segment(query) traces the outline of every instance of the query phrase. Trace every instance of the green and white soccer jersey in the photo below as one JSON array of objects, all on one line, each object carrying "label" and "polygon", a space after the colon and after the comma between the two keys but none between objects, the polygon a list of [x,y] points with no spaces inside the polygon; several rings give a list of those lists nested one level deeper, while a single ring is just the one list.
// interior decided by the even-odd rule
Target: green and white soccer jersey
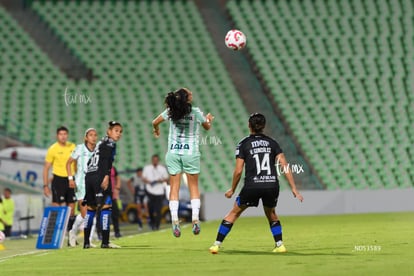
[{"label": "green and white soccer jersey", "polygon": [[87,164],[93,152],[89,150],[85,144],[79,144],[79,146],[78,144],[73,152],[72,151],[71,157],[77,161],[77,171],[75,177],[76,188],[76,192],[75,194],[77,199],[80,200],[84,198],[86,190],[85,185],[85,176],[87,168]]},{"label": "green and white soccer jersey", "polygon": [[[170,125],[168,141],[168,151],[166,155],[166,163],[168,171],[171,175],[174,175],[183,172],[193,174],[198,174],[200,171],[199,135],[200,125],[208,120],[206,118],[198,107],[193,107],[191,113],[187,115],[182,119],[176,122],[170,121]],[[169,120],[168,113],[168,108],[161,115],[165,120]]]},{"label": "green and white soccer jersey", "polygon": [[[175,122],[170,120],[170,124],[168,140],[168,152],[183,155],[199,155],[199,135],[200,125],[205,122],[206,122],[206,118],[198,107],[193,107],[191,113],[187,115],[182,119]],[[168,113],[168,109],[166,109],[161,115],[165,120],[169,120]]]}]

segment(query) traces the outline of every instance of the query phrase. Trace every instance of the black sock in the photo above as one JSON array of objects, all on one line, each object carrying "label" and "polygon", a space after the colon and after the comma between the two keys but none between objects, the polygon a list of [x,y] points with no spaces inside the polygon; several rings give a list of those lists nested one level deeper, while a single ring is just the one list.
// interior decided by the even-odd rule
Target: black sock
[{"label": "black sock", "polygon": [[219,227],[217,236],[216,241],[221,242],[223,242],[225,238],[230,231],[233,225],[234,224],[225,220],[224,219]]},{"label": "black sock", "polygon": [[109,240],[110,232],[109,230],[102,230],[102,244],[107,244],[105,245],[109,244]]},{"label": "black sock", "polygon": [[110,229],[110,225],[111,209],[104,209],[102,210],[101,211],[100,218],[102,230],[102,244],[106,244],[105,245],[109,244]]},{"label": "black sock", "polygon": [[76,218],[76,216],[70,216],[69,218],[68,225],[68,229],[67,227],[68,233],[71,229],[72,231],[72,227],[75,222]]},{"label": "black sock", "polygon": [[274,222],[270,222],[270,229],[274,238],[275,242],[275,243],[283,241],[282,240],[282,229],[280,221],[272,221]]},{"label": "black sock", "polygon": [[90,236],[93,223],[94,218],[96,213],[94,210],[88,210],[85,218],[86,222],[86,226],[84,229],[84,245],[89,245],[90,243]]},{"label": "black sock", "polygon": [[68,231],[70,231],[72,228],[76,218],[76,216],[70,216],[68,223],[67,230]]},{"label": "black sock", "polygon": [[84,229],[84,245],[88,245],[90,244],[90,240],[89,240],[91,229],[87,227],[85,228]]}]

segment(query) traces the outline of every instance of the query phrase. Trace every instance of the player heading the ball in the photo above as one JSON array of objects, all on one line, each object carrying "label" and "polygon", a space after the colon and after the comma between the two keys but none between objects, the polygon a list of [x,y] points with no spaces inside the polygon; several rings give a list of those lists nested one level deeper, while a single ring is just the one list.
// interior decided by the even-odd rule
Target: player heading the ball
[{"label": "player heading the ball", "polygon": [[169,205],[172,221],[172,229],[174,237],[181,237],[181,232],[178,215],[180,181],[182,173],[186,173],[188,180],[188,185],[190,193],[192,213],[192,221],[193,225],[192,230],[193,234],[198,235],[200,231],[199,212],[201,203],[198,185],[198,178],[200,171],[199,137],[200,125],[206,130],[210,130],[214,116],[208,113],[205,117],[199,107],[192,107],[193,92],[186,88],[181,88],[176,91],[169,92],[165,98],[166,109],[152,121],[154,136],[158,138],[160,135],[159,125],[163,122],[168,120],[170,123],[168,141],[168,151],[166,155],[166,163],[168,171],[170,175],[170,186]]}]

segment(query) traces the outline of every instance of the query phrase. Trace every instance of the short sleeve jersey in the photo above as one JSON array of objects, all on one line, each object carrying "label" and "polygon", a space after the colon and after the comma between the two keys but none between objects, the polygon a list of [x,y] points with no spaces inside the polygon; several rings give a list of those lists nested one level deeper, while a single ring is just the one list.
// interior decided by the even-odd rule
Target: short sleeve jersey
[{"label": "short sleeve jersey", "polygon": [[87,167],[87,174],[97,174],[99,179],[103,179],[106,175],[110,176],[110,174],[116,150],[116,145],[115,141],[110,138],[106,136],[102,140],[98,142],[93,153],[88,162]]},{"label": "short sleeve jersey", "polygon": [[[57,142],[52,145],[49,148],[46,155],[45,160],[47,162],[52,164],[52,173],[55,175],[62,177],[66,177],[68,176],[66,168],[66,164],[68,160],[76,146],[72,142],[68,142],[63,146]],[[74,171],[74,164],[72,164],[72,171]]]},{"label": "short sleeve jersey", "polygon": [[93,151],[90,151],[87,146],[83,143],[76,146],[75,150],[72,152],[71,157],[77,161],[77,170],[75,176],[75,182],[79,185],[83,185],[85,180],[85,176],[87,169],[87,165],[88,161],[92,155]]},{"label": "short sleeve jersey", "polygon": [[136,175],[135,175],[131,177],[131,180],[134,186],[135,194],[137,196],[144,196],[146,193],[145,183],[144,183],[143,179],[139,177]]},{"label": "short sleeve jersey", "polygon": [[202,111],[197,107],[193,107],[191,112],[182,119],[175,122],[169,119],[168,113],[168,109],[161,113],[164,120],[169,120],[170,124],[168,140],[168,152],[175,153],[181,155],[195,155],[199,154],[199,132],[201,124],[207,121],[206,117],[204,116]]},{"label": "short sleeve jersey", "polygon": [[255,134],[247,137],[240,141],[236,148],[236,153],[235,151],[236,158],[240,158],[244,160],[245,164],[245,175],[244,184],[246,188],[252,187],[259,188],[269,188],[279,184],[278,182],[276,166],[276,156],[283,152],[279,145],[274,139],[262,134]]},{"label": "short sleeve jersey", "polygon": [[159,164],[156,166],[149,164],[144,167],[143,172],[143,177],[147,179],[150,182],[156,182],[146,186],[146,190],[149,194],[156,195],[160,195],[164,194],[164,186],[165,182],[159,182],[159,179],[164,179],[168,178],[169,175],[167,170],[164,165]]},{"label": "short sleeve jersey", "polygon": [[3,231],[5,228],[3,222],[4,218],[4,214],[3,205],[0,200],[0,231]]}]

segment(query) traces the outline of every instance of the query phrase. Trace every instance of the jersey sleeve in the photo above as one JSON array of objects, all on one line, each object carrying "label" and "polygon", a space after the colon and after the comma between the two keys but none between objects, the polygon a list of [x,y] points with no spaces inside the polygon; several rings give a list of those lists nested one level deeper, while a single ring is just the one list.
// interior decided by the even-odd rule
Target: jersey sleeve
[{"label": "jersey sleeve", "polygon": [[195,116],[196,121],[201,124],[202,123],[207,122],[207,118],[205,117],[203,113],[199,108],[196,107],[194,108],[193,109]]},{"label": "jersey sleeve", "polygon": [[235,157],[236,159],[239,158],[244,160],[245,159],[245,155],[243,151],[243,141],[239,143],[236,147],[235,153]]},{"label": "jersey sleeve", "polygon": [[147,179],[149,179],[148,170],[149,170],[148,166],[145,166],[143,169],[143,177]]},{"label": "jersey sleeve", "polygon": [[283,152],[280,146],[276,141],[275,144],[275,150],[276,156],[280,154],[280,153],[284,153]]},{"label": "jersey sleeve", "polygon": [[72,151],[76,149],[75,148],[78,146],[76,144],[72,143],[70,143],[70,146]]},{"label": "jersey sleeve", "polygon": [[46,155],[45,160],[45,161],[49,163],[53,163],[54,159],[53,148],[54,148],[53,146],[49,148]]},{"label": "jersey sleeve", "polygon": [[80,157],[82,148],[83,145],[77,145],[75,149],[73,151],[71,155],[71,158],[76,160]]},{"label": "jersey sleeve", "polygon": [[168,113],[168,109],[166,109],[160,114],[161,116],[164,120],[168,120],[169,118]]},{"label": "jersey sleeve", "polygon": [[100,162],[98,171],[102,178],[106,176],[106,175],[110,176],[111,175],[111,171],[113,159],[112,153],[114,148],[115,144],[112,144],[107,142],[102,143],[100,150]]}]

